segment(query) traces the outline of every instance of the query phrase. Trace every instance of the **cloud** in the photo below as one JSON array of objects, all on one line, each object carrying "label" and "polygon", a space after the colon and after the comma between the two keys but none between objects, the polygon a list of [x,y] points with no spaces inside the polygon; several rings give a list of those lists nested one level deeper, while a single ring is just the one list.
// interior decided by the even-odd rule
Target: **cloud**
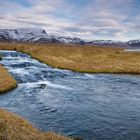
[{"label": "cloud", "polygon": [[[137,0],[118,0],[114,1],[110,0],[87,0],[87,3],[83,0],[76,2],[72,0],[26,0],[22,0],[26,3],[21,3],[15,0],[12,2],[9,0],[1,0],[0,11],[0,28],[16,28],[29,27],[44,28],[49,33],[54,33],[58,35],[63,35],[74,36],[86,39],[105,39],[122,40],[126,40],[131,39],[135,37],[140,37],[138,34],[140,31],[140,14],[137,13],[140,11],[137,5]],[[133,35],[130,35],[132,31]],[[25,6],[27,4],[30,6]]]}]

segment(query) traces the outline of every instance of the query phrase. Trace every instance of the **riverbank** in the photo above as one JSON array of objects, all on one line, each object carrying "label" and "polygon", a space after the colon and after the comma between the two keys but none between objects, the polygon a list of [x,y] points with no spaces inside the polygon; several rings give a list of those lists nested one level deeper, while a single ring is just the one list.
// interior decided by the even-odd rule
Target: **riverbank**
[{"label": "riverbank", "polygon": [[52,132],[44,133],[36,129],[31,125],[24,119],[23,119],[16,115],[12,113],[10,113],[2,109],[0,109],[0,139],[3,140],[34,140],[70,140],[70,139],[56,134]]},{"label": "riverbank", "polygon": [[16,80],[15,80],[9,75],[7,70],[2,66],[0,64],[0,94],[4,94],[4,93],[9,91],[17,87],[17,85]]},{"label": "riverbank", "polygon": [[125,52],[124,49],[120,48],[106,47],[84,46],[74,46],[70,45],[54,44],[45,44],[47,45],[39,44],[13,44],[1,43],[0,45],[0,49],[16,50],[28,54],[34,58],[40,60],[40,61],[49,65],[53,67],[61,68],[62,69],[66,69],[79,72],[90,73],[101,73],[132,74],[140,74],[140,53],[138,52]]}]

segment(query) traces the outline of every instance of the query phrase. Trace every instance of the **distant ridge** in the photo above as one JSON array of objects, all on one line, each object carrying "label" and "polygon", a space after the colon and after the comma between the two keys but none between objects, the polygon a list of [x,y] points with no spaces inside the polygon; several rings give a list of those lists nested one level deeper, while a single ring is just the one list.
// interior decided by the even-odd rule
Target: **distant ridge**
[{"label": "distant ridge", "polygon": [[19,42],[36,43],[58,43],[80,45],[92,45],[109,46],[121,46],[136,47],[140,47],[140,40],[131,40],[127,42],[118,41],[106,40],[98,40],[88,41],[78,38],[67,37],[63,36],[59,36],[47,34],[45,30],[41,29],[31,28],[21,28],[17,29],[0,29],[0,41],[7,42]]}]

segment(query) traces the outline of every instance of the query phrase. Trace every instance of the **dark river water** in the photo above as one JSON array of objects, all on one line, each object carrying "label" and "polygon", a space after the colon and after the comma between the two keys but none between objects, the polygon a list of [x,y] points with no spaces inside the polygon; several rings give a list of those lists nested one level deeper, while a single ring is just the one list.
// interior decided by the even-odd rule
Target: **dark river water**
[{"label": "dark river water", "polygon": [[140,76],[136,75],[123,75],[101,74],[86,74],[76,73],[71,71],[55,69],[41,63],[36,60],[32,59],[27,55],[18,52],[12,51],[0,51],[4,55],[2,63],[9,71],[12,76],[17,80],[18,84],[18,88],[4,95],[0,96],[0,107],[7,109],[18,114],[23,117],[27,119],[33,124],[40,129],[44,131],[50,130],[64,134],[68,136],[75,136],[83,138],[86,140],[140,140]]}]

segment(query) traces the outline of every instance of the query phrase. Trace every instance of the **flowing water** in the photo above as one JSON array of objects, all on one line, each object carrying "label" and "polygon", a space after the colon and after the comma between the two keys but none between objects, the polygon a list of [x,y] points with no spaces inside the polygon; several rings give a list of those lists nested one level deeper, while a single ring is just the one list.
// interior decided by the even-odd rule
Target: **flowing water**
[{"label": "flowing water", "polygon": [[44,131],[48,131],[49,130],[57,132],[70,136],[75,136],[84,138],[86,140],[140,140],[140,76],[136,75],[123,75],[101,74],[86,74],[76,73],[71,71],[55,69],[41,63],[36,60],[32,59],[27,55],[18,52],[12,51],[1,51],[4,57],[1,63],[7,68],[12,76],[17,80],[18,84],[18,88],[4,95],[0,96],[0,107],[7,109],[18,114],[23,117],[27,119],[33,124],[37,127]]}]

